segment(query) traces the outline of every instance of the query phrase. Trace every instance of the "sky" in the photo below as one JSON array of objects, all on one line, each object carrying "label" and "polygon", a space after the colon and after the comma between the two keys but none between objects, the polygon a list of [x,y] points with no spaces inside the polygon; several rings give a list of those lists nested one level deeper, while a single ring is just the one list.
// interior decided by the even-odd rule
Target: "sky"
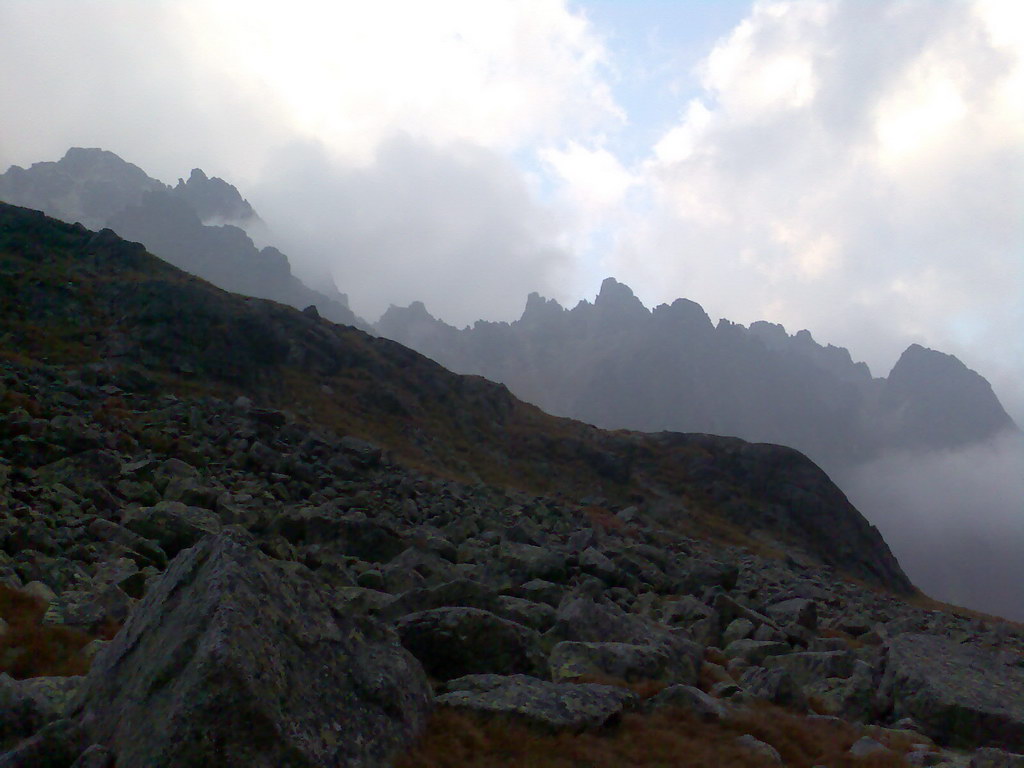
[{"label": "sky", "polygon": [[[819,342],[844,346],[882,377],[911,342],[952,353],[989,379],[1012,416],[1024,425],[1024,78],[1024,4],[1016,0],[621,0],[378,0],[368,2],[289,0],[3,0],[0,17],[0,168],[60,158],[69,146],[104,147],[171,184],[197,166],[238,186],[268,226],[253,235],[287,252],[297,273],[315,286],[333,280],[359,314],[374,321],[388,306],[422,300],[433,314],[457,325],[518,317],[531,290],[569,305],[593,296],[606,275],[629,284],[648,307],[683,296],[702,304],[714,319],[782,322],[791,333],[806,327]],[[926,464],[888,463],[889,481],[854,490],[865,507],[895,505],[917,489],[906,477],[965,478],[980,461],[993,473],[995,518],[1020,505],[1021,490],[1002,481],[1020,475],[1019,447],[1009,454],[931,457]],[[907,541],[918,521],[912,517],[885,535]]]}]

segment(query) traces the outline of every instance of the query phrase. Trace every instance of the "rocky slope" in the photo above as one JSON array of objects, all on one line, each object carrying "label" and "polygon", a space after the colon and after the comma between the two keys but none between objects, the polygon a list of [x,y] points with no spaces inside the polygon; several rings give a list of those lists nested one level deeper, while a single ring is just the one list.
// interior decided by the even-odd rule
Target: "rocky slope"
[{"label": "rocky slope", "polygon": [[[0,677],[0,766],[390,765],[448,712],[507,716],[541,732],[583,732],[614,740],[616,719],[645,722],[667,717],[719,740],[733,765],[776,765],[795,749],[747,723],[767,702],[812,732],[842,732],[839,764],[856,764],[863,753],[879,764],[1013,765],[1024,745],[1024,636],[1016,626],[922,606],[881,540],[819,469],[793,450],[703,435],[609,433],[541,413],[488,381],[455,375],[403,347],[270,302],[229,295],[160,261],[136,245],[9,206],[0,206],[0,607],[17,597],[43,603],[42,624],[99,637],[80,653],[94,658],[85,677]],[[0,660],[8,669],[34,651],[21,634],[0,632]]]},{"label": "rocky slope", "polygon": [[78,222],[94,229],[110,227],[128,239],[143,242],[149,250],[176,266],[231,291],[282,302],[299,308],[314,304],[324,316],[336,322],[367,327],[347,306],[347,297],[337,292],[330,296],[308,288],[292,274],[288,258],[275,247],[257,248],[242,227],[259,221],[256,213],[235,187],[216,177],[212,178],[194,168],[188,180],[179,179],[176,187],[165,185],[113,153],[99,149],[71,148],[60,161],[35,163],[27,169],[14,166],[0,176],[0,200],[37,209],[70,223]]},{"label": "rocky slope", "polygon": [[722,320],[716,327],[698,304],[684,299],[648,311],[626,286],[608,278],[593,304],[584,301],[570,311],[533,293],[520,320],[509,324],[481,322],[460,331],[432,317],[420,302],[403,309],[393,307],[378,321],[378,331],[460,372],[478,374],[506,384],[512,392],[552,413],[580,419],[604,428],[693,431],[735,435],[748,440],[792,445],[835,472],[894,449],[945,449],[958,447],[1016,428],[985,380],[954,357],[913,345],[904,354],[886,379],[874,379],[864,363],[854,363],[846,349],[818,345],[806,330],[790,337],[782,326],[759,321],[748,328]]}]

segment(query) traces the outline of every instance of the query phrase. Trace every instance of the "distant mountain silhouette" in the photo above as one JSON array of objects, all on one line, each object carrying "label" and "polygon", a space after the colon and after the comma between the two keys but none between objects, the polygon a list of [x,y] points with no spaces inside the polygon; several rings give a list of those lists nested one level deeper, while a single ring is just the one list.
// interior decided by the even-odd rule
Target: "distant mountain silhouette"
[{"label": "distant mountain silhouette", "polygon": [[873,378],[865,363],[855,363],[846,349],[819,345],[805,329],[792,336],[780,325],[757,321],[748,328],[722,319],[716,327],[699,305],[684,298],[648,311],[627,286],[608,278],[593,303],[583,301],[571,310],[531,293],[520,321],[509,323],[480,322],[462,331],[432,317],[419,301],[404,309],[391,307],[378,323],[378,332],[428,355],[456,372],[479,374],[507,385],[512,392],[552,413],[583,420],[604,428],[703,432],[796,446],[830,470],[851,466],[893,448],[934,449],[965,445],[1015,427],[986,380],[953,357],[914,345],[905,352],[888,378]]},{"label": "distant mountain silhouette", "polygon": [[315,305],[321,315],[333,321],[366,329],[368,325],[349,309],[346,295],[336,292],[329,295],[310,289],[292,274],[288,258],[274,247],[258,248],[240,226],[258,221],[258,216],[234,186],[218,178],[209,178],[201,169],[193,169],[188,180],[179,179],[176,187],[167,186],[112,152],[97,149],[71,148],[60,161],[36,163],[26,170],[15,165],[0,177],[0,200],[40,210],[59,219],[97,229],[108,226],[126,239],[138,241],[159,257],[226,290],[260,298],[266,298],[300,308]]}]

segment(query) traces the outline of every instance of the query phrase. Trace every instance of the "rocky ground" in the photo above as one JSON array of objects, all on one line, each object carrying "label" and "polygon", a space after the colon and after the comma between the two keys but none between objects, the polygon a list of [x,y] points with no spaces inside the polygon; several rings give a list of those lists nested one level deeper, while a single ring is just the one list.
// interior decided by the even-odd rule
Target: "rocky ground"
[{"label": "rocky ground", "polygon": [[[548,730],[609,729],[624,713],[673,708],[691,711],[707,722],[728,721],[767,701],[812,720],[835,717],[860,725],[850,756],[883,754],[896,744],[906,765],[1010,766],[1024,760],[998,750],[1024,750],[1024,637],[1019,626],[918,607],[839,577],[831,569],[686,537],[634,507],[613,506],[601,498],[561,499],[439,479],[403,466],[376,447],[249,401],[165,395],[107,365],[55,366],[6,363],[0,369],[0,576],[5,587],[46,603],[42,624],[114,636],[83,647],[92,667],[85,676],[0,678],[4,765],[147,766],[172,765],[384,765],[414,744],[434,708],[509,715]],[[782,759],[752,734],[738,743],[765,766]],[[29,649],[6,645],[3,660],[8,667]]]}]

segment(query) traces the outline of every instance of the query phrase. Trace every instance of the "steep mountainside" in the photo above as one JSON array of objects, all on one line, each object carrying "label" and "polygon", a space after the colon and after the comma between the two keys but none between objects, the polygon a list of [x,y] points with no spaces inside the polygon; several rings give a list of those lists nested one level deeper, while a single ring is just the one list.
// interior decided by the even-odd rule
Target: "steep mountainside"
[{"label": "steep mountainside", "polygon": [[194,169],[187,181],[180,179],[174,188],[163,184],[111,152],[95,149],[71,148],[60,161],[35,163],[28,170],[15,166],[0,176],[0,200],[41,210],[70,223],[79,222],[94,229],[110,227],[124,237],[144,243],[149,250],[178,267],[233,292],[278,301],[299,308],[315,305],[323,316],[340,323],[367,327],[348,307],[345,295],[336,292],[330,296],[310,289],[293,275],[287,257],[274,247],[258,248],[240,226],[259,219],[234,186],[218,178],[209,178],[199,169]]},{"label": "steep mountainside", "polygon": [[4,204],[0,220],[4,278],[2,326],[12,348],[54,362],[107,362],[170,377],[184,385],[238,387],[246,394],[289,407],[387,446],[405,459],[447,474],[536,490],[605,497],[651,508],[668,519],[694,517],[726,522],[748,532],[757,531],[862,578],[902,591],[910,586],[876,530],[865,521],[821,470],[793,449],[702,435],[610,433],[576,422],[551,417],[511,396],[506,388],[479,378],[459,376],[398,344],[273,303],[231,295],[187,275],[106,230],[97,234]]},{"label": "steep mountainside", "polygon": [[684,299],[648,311],[626,286],[608,278],[593,304],[584,301],[570,311],[533,293],[521,318],[512,324],[481,322],[460,331],[430,316],[421,302],[404,309],[393,307],[378,322],[378,331],[460,372],[478,374],[507,385],[513,393],[551,412],[609,428],[708,432],[794,446],[831,470],[847,467],[894,448],[948,448],[964,445],[1015,427],[985,380],[951,356],[914,346],[908,349],[887,379],[873,379],[864,363],[854,363],[846,349],[818,345],[806,330],[790,337],[782,326],[759,321],[748,328],[722,320],[716,327],[698,304]]}]

